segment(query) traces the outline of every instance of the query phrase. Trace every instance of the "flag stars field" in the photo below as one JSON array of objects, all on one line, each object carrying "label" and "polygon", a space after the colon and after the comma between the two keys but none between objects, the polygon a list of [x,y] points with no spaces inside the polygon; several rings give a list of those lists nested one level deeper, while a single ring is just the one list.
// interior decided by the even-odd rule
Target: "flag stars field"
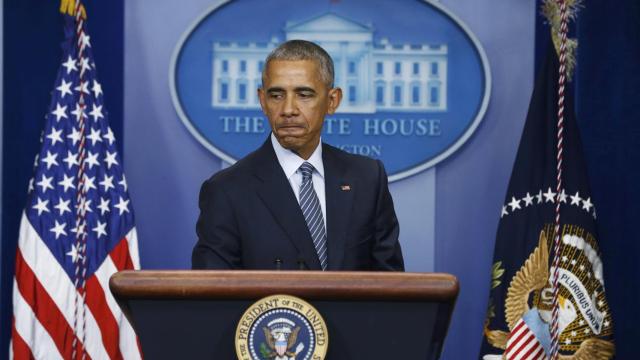
[{"label": "flag stars field", "polygon": [[93,152],[89,151],[85,160],[85,164],[87,165],[89,170],[90,170],[94,167],[92,166],[99,166],[98,155],[100,154],[96,153],[91,153]]},{"label": "flag stars field", "polygon": [[88,87],[88,83],[84,82],[80,82],[74,89],[75,91],[80,92],[81,92],[88,95],[89,93]]},{"label": "flag stars field", "polygon": [[76,166],[80,165],[79,164],[77,157],[77,155],[69,150],[67,151],[67,155],[63,161],[67,164],[67,168],[70,169],[75,165]]},{"label": "flag stars field", "polygon": [[44,200],[44,201],[38,197],[37,200],[37,204],[32,207],[32,208],[37,210],[39,216],[40,215],[43,213],[41,212],[49,212],[49,210],[47,206],[49,201],[50,200]]},{"label": "flag stars field", "polygon": [[109,146],[113,145],[113,143],[115,140],[115,138],[113,133],[110,127],[107,128],[107,133],[104,135],[103,136],[104,139],[108,140],[109,144]]},{"label": "flag stars field", "polygon": [[93,118],[96,122],[100,119],[104,117],[102,113],[102,105],[96,106],[96,104],[93,104],[93,107],[90,113],[89,113]]},{"label": "flag stars field", "polygon": [[509,204],[510,207],[512,212],[517,209],[521,209],[520,204],[520,200],[516,200],[515,196],[514,198],[513,196],[512,199],[510,203]]},{"label": "flag stars field", "polygon": [[99,181],[99,185],[103,186],[105,192],[109,191],[110,188],[115,188],[115,186],[113,184],[113,176],[108,176],[105,174],[103,179],[100,183]]},{"label": "flag stars field", "polygon": [[82,258],[83,257],[79,254],[78,249],[75,244],[73,244],[71,245],[71,249],[70,251],[66,253],[66,255],[71,257],[73,263],[75,263],[77,260]]},{"label": "flag stars field", "polygon": [[68,56],[67,61],[66,61],[61,65],[66,69],[66,73],[68,76],[71,72],[72,71],[77,71],[76,62],[71,56]]},{"label": "flag stars field", "polygon": [[[558,193],[553,192],[550,186],[546,191],[540,190],[533,197],[529,191],[522,197],[511,196],[511,200],[501,208],[501,218],[527,208],[531,205],[550,204],[554,204],[558,202],[572,206],[574,206],[592,215],[595,220],[596,214],[596,209],[589,196],[587,199],[581,197],[579,191],[576,191],[574,195],[568,195],[565,189],[563,189]],[[534,199],[536,199],[535,204],[534,203]]]},{"label": "flag stars field", "polygon": [[100,214],[103,215],[107,212],[111,211],[110,210],[109,207],[110,199],[104,198],[100,198],[100,203],[98,206],[99,211],[100,209]]},{"label": "flag stars field", "polygon": [[118,163],[116,159],[116,153],[111,153],[107,151],[106,153],[105,160],[104,160],[106,164],[108,169],[110,169],[112,165],[118,165]]},{"label": "flag stars field", "polygon": [[101,134],[100,133],[99,129],[91,129],[91,134],[86,137],[90,140],[91,140],[91,145],[94,146],[95,146],[97,142],[102,142]]},{"label": "flag stars field", "polygon": [[545,202],[547,202],[554,203],[555,201],[556,192],[555,194],[551,189],[551,187],[549,187],[547,191],[543,195],[545,198]]},{"label": "flag stars field", "polygon": [[51,145],[53,146],[58,142],[62,143],[63,141],[61,136],[62,132],[62,130],[58,130],[54,127],[52,127],[51,132],[45,137],[47,138],[51,141]]},{"label": "flag stars field", "polygon": [[97,80],[94,80],[93,83],[92,90],[94,93],[94,97],[98,98],[102,93],[102,88],[100,82],[99,84]]},{"label": "flag stars field", "polygon": [[55,89],[59,91],[60,91],[60,97],[63,98],[68,94],[68,95],[72,95],[71,87],[72,83],[73,82],[66,82],[63,78],[61,82],[61,84]]},{"label": "flag stars field", "polygon": [[79,131],[74,127],[72,127],[72,131],[71,134],[67,135],[67,139],[68,138],[72,140],[72,145],[74,146],[80,141],[81,135]]},{"label": "flag stars field", "polygon": [[119,203],[114,206],[119,210],[119,215],[121,215],[125,212],[129,212],[128,206],[129,200],[125,200],[121,197],[120,196]]},{"label": "flag stars field", "polygon": [[59,199],[58,204],[54,205],[54,208],[58,210],[60,216],[63,216],[65,212],[71,212],[71,210],[69,207],[70,200],[65,200],[61,197],[59,197]]},{"label": "flag stars field", "polygon": [[78,103],[77,102],[75,109],[71,112],[72,114],[76,119],[76,121],[79,121],[81,117],[84,118],[86,118],[87,117],[83,107]]},{"label": "flag stars field", "polygon": [[63,222],[59,224],[57,220],[55,220],[55,226],[49,230],[55,234],[55,238],[56,240],[58,239],[60,235],[67,235],[66,230],[65,232],[66,223]]},{"label": "flag stars field", "polygon": [[63,174],[63,180],[58,183],[60,185],[63,187],[63,192],[65,193],[70,189],[75,189],[74,181],[75,177],[72,176],[68,178],[66,174]]},{"label": "flag stars field", "polygon": [[51,152],[47,151],[47,156],[41,160],[44,164],[45,162],[47,166],[47,170],[48,170],[52,167],[50,166],[56,166],[59,164],[58,163],[56,159],[58,154],[52,154]]},{"label": "flag stars field", "polygon": [[567,203],[567,195],[564,189],[562,189],[560,194],[558,194],[558,198],[557,201],[559,201],[561,203]]},{"label": "flag stars field", "polygon": [[[91,67],[89,63],[89,59],[85,57],[82,57],[79,62],[80,64],[80,70],[82,73],[86,71],[91,69]],[[88,94],[88,90],[86,93]],[[85,91],[85,89],[82,90]],[[85,83],[86,85],[86,82]]]},{"label": "flag stars field", "polygon": [[67,111],[67,106],[62,106],[58,103],[55,110],[54,110],[50,113],[56,116],[56,121],[60,122],[59,121],[64,118],[67,118],[66,109]]},{"label": "flag stars field", "polygon": [[94,231],[96,233],[96,237],[99,239],[102,236],[106,236],[107,234],[105,227],[106,227],[107,223],[102,223],[99,221],[98,220],[96,227],[95,227],[91,230]]},{"label": "flag stars field", "polygon": [[42,179],[38,182],[35,184],[40,187],[41,187],[41,189],[42,193],[46,193],[46,191],[50,189],[53,190],[54,188],[51,183],[53,179],[53,177],[47,177],[46,175],[42,174]]}]

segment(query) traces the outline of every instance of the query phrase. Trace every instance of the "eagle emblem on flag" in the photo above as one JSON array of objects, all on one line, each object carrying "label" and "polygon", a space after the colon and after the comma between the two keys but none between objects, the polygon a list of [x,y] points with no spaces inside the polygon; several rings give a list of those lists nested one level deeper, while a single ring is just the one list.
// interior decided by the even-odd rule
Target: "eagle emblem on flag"
[{"label": "eagle emblem on flag", "polygon": [[[562,237],[563,247],[560,264],[559,317],[560,349],[565,355],[560,355],[559,359],[610,359],[614,353],[614,346],[612,342],[599,338],[611,335],[612,331],[609,308],[603,291],[602,264],[597,254],[596,244],[593,237],[577,226],[565,226],[565,231]],[[501,355],[485,355],[484,359],[519,359],[523,353],[533,354],[535,359],[546,359],[549,351],[550,338],[549,325],[551,321],[552,299],[551,277],[552,272],[549,267],[549,239],[554,227],[548,226],[540,232],[538,245],[510,281],[505,302],[505,320],[509,327],[508,331],[492,330],[485,326],[485,336],[491,345],[506,351]],[[494,285],[500,285],[502,272],[498,265],[494,270]]]}]

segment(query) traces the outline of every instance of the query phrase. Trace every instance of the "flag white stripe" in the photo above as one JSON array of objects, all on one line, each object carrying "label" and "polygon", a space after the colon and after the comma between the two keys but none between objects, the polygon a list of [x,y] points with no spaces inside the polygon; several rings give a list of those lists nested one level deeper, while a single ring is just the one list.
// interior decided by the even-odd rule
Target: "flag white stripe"
[{"label": "flag white stripe", "polygon": [[[67,274],[41,239],[23,212],[20,229],[19,248],[27,265],[31,268],[35,276],[63,315],[71,328],[73,328],[74,320],[75,288]],[[94,359],[105,359],[109,356],[103,345],[100,330],[93,316],[87,306],[85,345],[88,354]],[[82,311],[79,311],[78,324],[82,324]],[[82,330],[80,326],[77,331],[79,339],[82,339]]]},{"label": "flag white stripe", "polygon": [[120,333],[119,344],[120,342],[120,351],[125,359],[141,359],[137,345],[135,332],[129,322],[124,315],[114,298],[109,288],[108,284],[110,276],[118,271],[110,256],[108,256],[99,268],[96,270],[95,275],[105,294],[106,302],[119,327]]},{"label": "flag white stripe", "polygon": [[[515,328],[519,327],[517,331],[511,335],[510,334],[510,338],[507,343],[507,349],[511,348],[506,354],[506,355],[511,356],[515,354],[514,352],[517,351],[518,347],[519,347],[519,343],[514,343],[519,336],[524,332],[528,332],[528,328],[526,324],[525,325],[522,319],[518,322],[517,321]],[[519,326],[522,321],[522,326]]]},{"label": "flag white stripe", "polygon": [[32,309],[23,297],[18,288],[16,279],[14,277],[13,288],[13,313],[15,320],[15,327],[18,334],[31,350],[31,352],[36,359],[63,359],[52,338],[36,317]]},{"label": "flag white stripe", "polygon": [[537,352],[542,348],[541,344],[537,341],[535,341],[534,348],[529,355],[525,358],[523,359],[528,360],[536,360],[540,358],[540,356],[536,356]]},{"label": "flag white stripe", "polygon": [[67,275],[48,248],[42,241],[23,212],[20,229],[19,244],[19,248],[25,261],[32,270],[35,276],[57,306],[67,321],[70,327],[73,327],[75,290],[73,285]]},{"label": "flag white stripe", "polygon": [[[108,359],[109,356],[106,350],[102,341],[102,335],[99,327],[88,306],[85,303],[86,311],[86,324],[85,348],[87,352],[92,359]],[[81,333],[81,330],[78,332]],[[80,316],[80,320],[82,320]]]},{"label": "flag white stripe", "polygon": [[[141,359],[141,357],[138,346],[137,339],[135,332],[131,325],[124,315],[125,314],[121,314],[122,324],[120,327],[121,334],[120,339],[120,349],[124,357],[128,359],[126,355],[131,354],[131,359]],[[133,263],[134,269],[140,269],[140,265],[138,245],[137,232],[134,226],[126,236],[126,240],[129,248],[129,255]],[[112,297],[110,290],[108,292],[110,297]],[[108,288],[108,283],[106,287],[103,284],[103,288]]]},{"label": "flag white stripe", "polygon": [[529,340],[529,343],[525,345],[527,346],[522,347],[516,356],[515,359],[519,360],[523,360],[526,358],[525,356],[529,350],[530,349],[538,345],[537,339],[536,339],[534,334],[530,332],[527,336],[526,335],[518,345],[520,346],[524,345],[527,340]]},{"label": "flag white stripe", "polygon": [[133,263],[134,269],[140,269],[140,264],[138,248],[138,242],[136,229],[134,226],[126,236],[127,241],[129,249],[129,255]]},{"label": "flag white stripe", "polygon": [[133,360],[142,359],[138,347],[136,335],[133,329],[124,315],[123,313],[121,316],[123,320],[122,324],[126,323],[126,325],[120,325],[120,334],[119,341],[120,349],[124,359]]}]

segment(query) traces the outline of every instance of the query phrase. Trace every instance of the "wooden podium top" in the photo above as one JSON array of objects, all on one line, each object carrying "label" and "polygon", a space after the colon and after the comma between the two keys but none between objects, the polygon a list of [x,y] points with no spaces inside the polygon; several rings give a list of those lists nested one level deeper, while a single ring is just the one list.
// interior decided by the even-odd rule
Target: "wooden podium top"
[{"label": "wooden podium top", "polygon": [[116,298],[123,300],[136,298],[157,299],[243,299],[267,296],[276,292],[317,300],[327,299],[342,300],[386,300],[454,302],[459,290],[458,280],[454,275],[439,273],[365,272],[279,271],[236,271],[190,270],[168,271],[144,270],[140,271],[124,271],[114,274],[110,280],[110,287]]}]

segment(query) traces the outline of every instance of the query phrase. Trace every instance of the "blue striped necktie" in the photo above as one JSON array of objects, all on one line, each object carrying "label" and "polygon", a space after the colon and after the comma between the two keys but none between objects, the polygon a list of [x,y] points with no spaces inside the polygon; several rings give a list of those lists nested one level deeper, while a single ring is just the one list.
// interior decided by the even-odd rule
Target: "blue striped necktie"
[{"label": "blue striped necktie", "polygon": [[300,189],[300,199],[299,203],[308,227],[323,270],[327,270],[327,258],[326,231],[324,223],[323,215],[319,200],[313,186],[312,175],[315,168],[308,162],[304,162],[299,169],[302,174],[302,183]]}]

